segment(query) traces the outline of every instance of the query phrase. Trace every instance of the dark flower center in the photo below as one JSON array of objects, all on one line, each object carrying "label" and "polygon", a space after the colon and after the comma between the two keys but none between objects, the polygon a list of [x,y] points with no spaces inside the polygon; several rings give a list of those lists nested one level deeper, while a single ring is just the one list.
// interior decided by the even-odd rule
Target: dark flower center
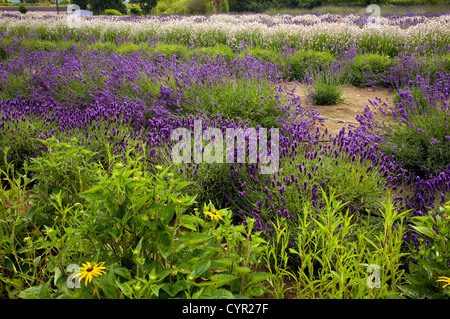
[{"label": "dark flower center", "polygon": [[91,272],[93,269],[93,267],[90,267],[86,269],[87,272]]}]

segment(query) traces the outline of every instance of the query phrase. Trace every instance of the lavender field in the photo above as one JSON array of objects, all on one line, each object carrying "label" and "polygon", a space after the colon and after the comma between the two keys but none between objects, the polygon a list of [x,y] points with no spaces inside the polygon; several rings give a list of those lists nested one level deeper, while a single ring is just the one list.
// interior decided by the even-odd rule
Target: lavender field
[{"label": "lavender field", "polygon": [[[450,298],[450,14],[446,12],[426,15],[381,15],[378,26],[367,26],[368,15],[305,14],[301,15],[229,14],[205,16],[174,16],[74,17],[39,14],[0,14],[0,172],[2,180],[0,216],[0,298],[204,299],[208,298],[371,299],[393,298],[416,299]],[[343,102],[342,87],[390,89],[392,99],[367,99],[352,124],[346,124],[338,134],[329,134],[326,120],[317,109],[319,105],[329,107]],[[195,149],[221,151],[214,143],[226,139],[227,128],[240,133],[232,149],[233,162],[196,160]],[[217,128],[224,136],[203,136],[202,146],[180,142],[179,129],[188,129],[194,139],[198,122],[203,132]],[[175,162],[172,151],[176,144],[193,151],[187,162]],[[262,175],[263,158],[277,154],[277,170]],[[269,144],[269,149],[254,162],[248,160],[256,146]],[[306,97],[297,95],[292,86],[308,87]],[[259,134],[256,140],[245,134],[253,129]],[[235,161],[243,149],[246,161]],[[267,131],[267,141],[260,138]]]}]

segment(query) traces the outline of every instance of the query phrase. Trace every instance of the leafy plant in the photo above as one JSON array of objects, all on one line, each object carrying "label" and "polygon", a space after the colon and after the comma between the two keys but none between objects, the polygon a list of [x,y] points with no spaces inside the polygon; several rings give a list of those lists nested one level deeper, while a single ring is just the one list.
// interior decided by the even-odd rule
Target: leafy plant
[{"label": "leafy plant", "polygon": [[28,12],[28,9],[25,5],[21,4],[20,4],[18,8],[18,9],[20,13],[25,14]]},{"label": "leafy plant", "polygon": [[[351,298],[398,298],[400,292],[397,287],[402,281],[402,260],[407,254],[401,251],[402,237],[405,231],[403,220],[406,212],[398,213],[390,201],[389,194],[380,212],[383,217],[382,228],[373,228],[367,223],[361,222],[357,223],[353,216],[343,208],[347,205],[336,199],[333,191],[329,196],[325,195],[326,207],[323,214],[314,215],[310,203],[305,203],[303,213],[295,230],[296,248],[290,248],[289,252],[299,258],[298,276],[292,276],[297,282],[297,288],[296,293],[299,298],[336,298],[340,299]],[[377,269],[375,273],[369,274],[373,269]]]},{"label": "leafy plant", "polygon": [[121,16],[122,16],[122,13],[115,9],[105,9],[105,15]]},{"label": "leafy plant", "polygon": [[315,79],[312,90],[312,99],[316,105],[333,105],[337,104],[340,100],[343,92],[341,86],[340,80],[338,76],[329,73],[332,72],[321,72]]},{"label": "leafy plant", "polygon": [[130,7],[130,14],[135,15],[141,16],[142,15],[142,11],[139,6],[133,5],[134,6]]},{"label": "leafy plant", "polygon": [[413,217],[412,231],[420,235],[418,248],[411,245],[411,260],[409,263],[409,272],[404,276],[409,283],[401,287],[402,291],[408,296],[415,299],[432,299],[449,298],[450,294],[450,289],[445,289],[437,281],[440,276],[445,277],[449,277],[450,271],[450,266],[449,262],[450,258],[450,201],[443,206],[439,207],[440,212],[435,213],[430,210],[426,216],[417,216]]},{"label": "leafy plant", "polygon": [[375,53],[370,53],[372,54],[356,55],[349,65],[351,74],[350,81],[353,84],[357,86],[376,85],[387,85],[377,77],[382,74],[392,65],[393,61],[390,57],[383,55]]},{"label": "leafy plant", "polygon": [[448,116],[447,112],[434,107],[430,103],[421,90],[417,89],[407,90],[394,97],[394,102],[398,105],[405,114],[403,119],[399,119],[382,130],[387,143],[380,146],[383,152],[394,155],[397,160],[402,161],[402,166],[409,171],[423,177],[429,174],[439,174],[450,162],[450,139],[447,126]]},{"label": "leafy plant", "polygon": [[305,51],[298,51],[289,57],[290,69],[290,77],[300,81],[306,78],[306,72],[319,72],[325,70],[334,62],[335,58],[332,54],[326,51],[318,51],[309,50]]}]

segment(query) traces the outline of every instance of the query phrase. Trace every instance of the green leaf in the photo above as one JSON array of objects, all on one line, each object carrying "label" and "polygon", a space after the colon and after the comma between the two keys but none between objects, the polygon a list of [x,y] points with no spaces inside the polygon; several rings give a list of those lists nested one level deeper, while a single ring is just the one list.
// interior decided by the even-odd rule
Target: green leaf
[{"label": "green leaf", "polygon": [[250,280],[250,284],[255,284],[266,280],[270,278],[274,277],[274,275],[266,272],[257,272],[252,275]]},{"label": "green leaf", "polygon": [[213,291],[210,296],[210,298],[215,299],[235,299],[234,295],[228,290],[221,288],[213,290]]},{"label": "green leaf", "polygon": [[420,233],[431,238],[433,238],[437,235],[435,231],[427,227],[423,226],[413,226],[411,227]]},{"label": "green leaf", "polygon": [[157,298],[159,296],[159,292],[160,290],[164,285],[165,284],[160,284],[158,285],[152,285],[151,288],[152,292],[156,295]]},{"label": "green leaf", "polygon": [[199,277],[211,267],[211,260],[203,260],[196,264],[195,265],[192,269],[192,275],[195,277]]},{"label": "green leaf", "polygon": [[192,184],[194,184],[193,182],[187,181],[183,181],[178,183],[177,184],[175,188],[175,191],[178,191]]},{"label": "green leaf", "polygon": [[88,199],[96,199],[96,198],[100,199],[104,199],[104,197],[103,193],[104,187],[101,185],[97,185],[90,188],[90,189],[83,192],[82,196]]},{"label": "green leaf", "polygon": [[203,292],[204,288],[201,288],[201,289],[192,295],[191,299],[199,299]]},{"label": "green leaf", "polygon": [[124,267],[120,267],[118,268],[114,268],[114,273],[126,279],[131,279],[131,277],[130,273],[128,269]]},{"label": "green leaf", "polygon": [[118,293],[116,290],[115,280],[114,277],[114,273],[113,271],[109,271],[107,275],[102,276],[102,281],[101,279],[102,286],[101,286],[103,291],[108,299],[117,299],[118,297]]},{"label": "green leaf", "polygon": [[196,216],[192,215],[182,215],[180,219],[180,225],[185,228],[195,231],[197,231],[197,226],[202,224],[203,220],[200,218]]},{"label": "green leaf", "polygon": [[211,238],[213,237],[213,235],[209,235],[209,236],[205,234],[192,232],[180,232],[181,234],[181,242],[185,243],[187,245],[192,245],[201,243],[205,242]]},{"label": "green leaf", "polygon": [[140,211],[142,207],[146,204],[150,197],[154,195],[152,193],[148,193],[146,194],[134,199],[134,206],[138,212]]},{"label": "green leaf", "polygon": [[180,291],[184,290],[188,287],[188,283],[184,280],[180,280],[175,283],[176,284],[165,283],[161,288],[171,297],[175,297]]},{"label": "green leaf", "polygon": [[116,284],[120,289],[121,291],[126,297],[131,298],[132,298],[132,288],[126,283],[120,283],[120,282],[116,280]]},{"label": "green leaf", "polygon": [[235,266],[233,269],[243,274],[248,273],[251,271],[250,268],[246,267]]},{"label": "green leaf", "polygon": [[175,211],[174,204],[172,201],[165,206],[164,205],[159,215],[160,219],[160,220],[165,221],[166,226],[173,218]]},{"label": "green leaf", "polygon": [[41,261],[42,255],[41,255],[37,257],[33,260],[33,263],[34,267],[37,267],[40,261]]},{"label": "green leaf", "polygon": [[55,269],[54,284],[56,287],[58,279],[61,277],[61,271],[59,267],[57,266],[56,265]]}]

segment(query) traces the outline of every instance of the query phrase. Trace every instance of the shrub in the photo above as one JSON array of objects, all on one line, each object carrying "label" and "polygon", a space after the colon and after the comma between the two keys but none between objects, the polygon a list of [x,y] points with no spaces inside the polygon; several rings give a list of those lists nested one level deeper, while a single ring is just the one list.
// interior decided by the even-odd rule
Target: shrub
[{"label": "shrub", "polygon": [[136,15],[141,16],[142,14],[142,9],[141,11],[140,7],[133,5],[130,9],[130,14],[132,15]]},{"label": "shrub", "polygon": [[394,101],[408,112],[408,121],[397,121],[389,126],[391,128],[385,128],[384,134],[387,144],[379,146],[383,152],[394,155],[396,159],[402,161],[402,166],[409,171],[423,177],[429,174],[439,174],[450,162],[450,138],[448,128],[449,117],[446,111],[442,111],[438,108],[434,109],[430,106],[428,101],[420,89],[412,89],[401,93],[394,97]]},{"label": "shrub", "polygon": [[231,48],[225,45],[221,44],[211,47],[202,47],[197,49],[197,50],[200,54],[207,55],[212,59],[214,59],[217,55],[220,57],[225,57],[225,58],[228,62],[235,58],[235,54]]},{"label": "shrub", "polygon": [[24,14],[28,12],[28,8],[24,5],[23,4],[19,5],[18,9],[20,13]]},{"label": "shrub", "polygon": [[241,53],[241,57],[243,57],[247,54],[251,56],[266,62],[283,64],[283,65],[287,64],[286,59],[285,59],[281,57],[281,53],[277,50],[273,49],[264,49],[259,47],[255,47],[253,48],[249,48],[244,51]]},{"label": "shrub", "polygon": [[280,98],[272,84],[268,81],[260,81],[252,79],[250,80],[237,80],[231,83],[227,81],[207,87],[199,86],[192,87],[185,95],[188,101],[184,106],[183,113],[192,114],[201,111],[205,111],[211,114],[223,114],[224,119],[237,121],[238,118],[251,127],[256,127],[260,125],[265,128],[278,127],[279,123],[278,118],[281,114],[278,109],[281,105]]},{"label": "shrub", "polygon": [[298,51],[289,57],[288,61],[290,64],[290,76],[298,80],[304,80],[307,72],[318,72],[322,71],[326,69],[333,63],[335,59],[333,55],[326,51],[320,52],[318,51],[309,50],[305,51]]},{"label": "shrub", "polygon": [[379,76],[389,69],[393,62],[391,58],[387,56],[374,53],[373,54],[357,55],[349,65],[351,74],[350,78],[350,82],[356,86],[375,85],[389,85],[389,83],[386,83],[380,80]]},{"label": "shrub", "polygon": [[122,16],[122,13],[115,9],[105,9],[105,15],[121,16]]},{"label": "shrub", "polygon": [[186,13],[189,14],[204,14],[208,12],[213,12],[213,8],[211,2],[207,0],[188,0],[186,6]]},{"label": "shrub", "polygon": [[181,45],[177,44],[170,44],[158,43],[152,48],[154,54],[161,54],[167,57],[174,55],[178,58],[184,58],[189,57],[191,53],[186,46]]}]

